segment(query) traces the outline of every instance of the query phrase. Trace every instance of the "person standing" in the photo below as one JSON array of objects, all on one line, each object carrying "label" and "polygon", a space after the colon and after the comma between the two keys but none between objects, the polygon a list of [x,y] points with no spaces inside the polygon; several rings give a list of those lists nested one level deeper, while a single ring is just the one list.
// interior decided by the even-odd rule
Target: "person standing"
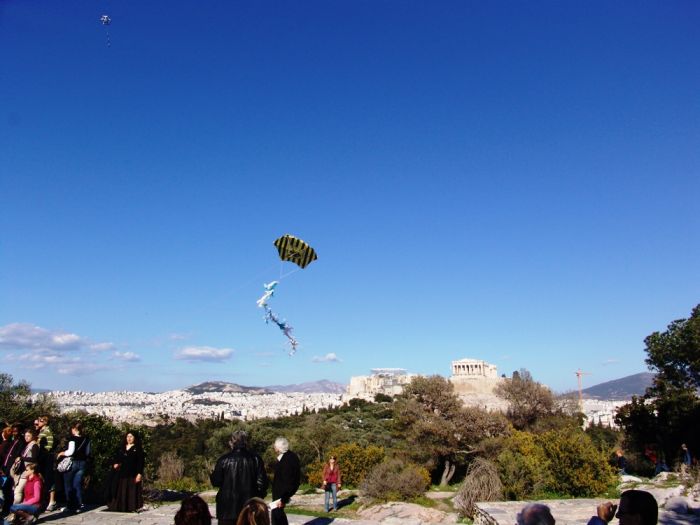
[{"label": "person standing", "polygon": [[69,439],[67,449],[58,453],[56,457],[70,457],[72,460],[72,464],[69,470],[63,473],[68,510],[72,510],[76,512],[82,512],[84,509],[82,482],[87,466],[87,460],[90,454],[90,439],[82,435],[83,427],[81,421],[74,421],[71,426],[71,436]]},{"label": "person standing", "polygon": [[140,441],[134,432],[126,432],[121,446],[114,459],[113,468],[116,472],[117,478],[116,491],[113,498],[108,504],[108,510],[119,512],[133,512],[143,507],[142,484],[144,465],[144,453]]},{"label": "person standing", "polygon": [[54,447],[54,436],[49,424],[49,420],[48,416],[40,416],[35,422],[35,428],[39,431],[38,440],[40,449],[39,460],[39,471],[43,478],[44,483],[43,488],[48,495],[48,505],[46,510],[50,512],[56,509],[55,492],[54,463],[55,462]]},{"label": "person standing", "polygon": [[210,476],[210,480],[213,486],[219,488],[216,498],[216,515],[219,525],[234,525],[245,502],[254,497],[264,498],[267,492],[268,480],[262,458],[256,453],[248,449],[248,434],[244,431],[240,430],[232,433],[229,443],[232,450],[218,459],[214,469]]},{"label": "person standing", "polygon": [[[15,461],[22,451],[25,442],[20,433],[20,424],[15,424],[10,427],[9,435],[3,449],[2,463],[0,470],[2,470],[2,475],[7,477],[2,488],[3,501],[2,510],[3,515],[7,514],[14,501],[14,479],[12,476],[12,470]],[[6,433],[4,429],[3,436]]]},{"label": "person standing", "polygon": [[681,463],[680,467],[682,476],[686,474],[692,463],[692,458],[687,446],[684,442],[681,446]]},{"label": "person standing", "polygon": [[325,493],[324,498],[324,508],[325,512],[329,512],[329,502],[330,496],[332,493],[333,501],[333,510],[337,512],[337,492],[341,487],[341,475],[336,456],[330,456],[328,462],[324,465],[323,472],[323,480],[322,487]]},{"label": "person standing", "polygon": [[27,476],[25,471],[27,466],[31,463],[37,470],[37,466],[40,451],[38,443],[38,431],[33,428],[27,428],[24,434],[24,438],[26,444],[21,453],[15,460],[12,471],[15,485],[14,492],[14,502],[18,503],[22,502]]},{"label": "person standing", "polygon": [[278,437],[274,443],[274,449],[277,454],[277,462],[274,466],[274,478],[272,484],[272,500],[271,521],[272,525],[288,525],[288,520],[284,508],[298,489],[300,484],[301,471],[299,458],[293,451],[289,450],[289,445],[288,440],[283,437]]}]

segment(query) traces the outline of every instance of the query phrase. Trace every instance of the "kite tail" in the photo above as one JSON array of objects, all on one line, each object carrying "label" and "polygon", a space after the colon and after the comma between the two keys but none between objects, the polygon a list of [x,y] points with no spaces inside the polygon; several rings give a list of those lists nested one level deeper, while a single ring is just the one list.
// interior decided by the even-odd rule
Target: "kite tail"
[{"label": "kite tail", "polygon": [[272,322],[278,326],[278,327],[289,341],[291,348],[289,355],[292,356],[296,353],[299,343],[292,334],[293,328],[285,320],[281,320],[271,309],[266,302],[274,295],[274,287],[278,284],[276,280],[271,283],[264,285],[266,292],[257,302],[258,307],[264,308],[265,312],[264,319],[266,323]]}]

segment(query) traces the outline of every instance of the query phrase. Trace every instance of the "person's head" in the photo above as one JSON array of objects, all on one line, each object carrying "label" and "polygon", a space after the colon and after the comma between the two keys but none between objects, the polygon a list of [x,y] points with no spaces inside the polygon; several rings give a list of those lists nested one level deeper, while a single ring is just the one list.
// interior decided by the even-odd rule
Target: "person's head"
[{"label": "person's head", "polygon": [[38,440],[38,431],[34,428],[27,428],[24,433],[24,438],[27,443]]},{"label": "person's head", "polygon": [[686,451],[687,450],[687,446],[684,442],[681,446],[682,450]]},{"label": "person's head", "polygon": [[24,464],[24,470],[27,474],[27,479],[34,479],[34,477],[37,477],[41,478],[41,475],[37,469],[37,464],[31,461],[29,461]]},{"label": "person's head", "polygon": [[248,433],[242,430],[237,430],[232,433],[229,443],[232,449],[243,448],[248,448]]},{"label": "person's head", "polygon": [[331,466],[335,466],[337,463],[337,458],[335,455],[331,455],[328,460],[329,465]]},{"label": "person's head", "polygon": [[16,423],[12,425],[12,435],[14,439],[16,439],[20,437],[22,429],[22,425],[18,423]]},{"label": "person's head", "polygon": [[638,490],[627,490],[621,494],[618,510],[616,516],[619,520],[619,525],[656,525],[658,518],[658,505],[652,494],[646,491]]},{"label": "person's head", "polygon": [[123,446],[130,445],[139,445],[139,439],[138,434],[132,431],[128,431],[124,436],[123,441]]},{"label": "person's head", "polygon": [[46,416],[41,416],[36,419],[35,423],[35,427],[39,429],[40,430],[49,425],[49,418]]},{"label": "person's head", "polygon": [[2,440],[5,441],[10,439],[12,435],[12,427],[8,426],[7,426],[3,428],[2,433]]},{"label": "person's head", "polygon": [[83,426],[81,422],[79,421],[73,421],[71,425],[71,433],[75,436],[81,436],[83,430]]},{"label": "person's head", "polygon": [[551,513],[550,508],[543,504],[533,503],[525,506],[517,516],[517,525],[555,525],[555,520]]},{"label": "person's head", "polygon": [[289,443],[287,439],[283,437],[277,437],[274,443],[274,449],[278,454],[282,454],[287,452],[289,449]]},{"label": "person's head", "polygon": [[192,495],[183,499],[181,506],[175,516],[175,525],[211,525],[212,516],[211,516],[208,505],[202,498],[196,495]]},{"label": "person's head", "polygon": [[270,516],[267,505],[262,499],[255,497],[248,500],[244,505],[237,519],[236,525],[270,525]]},{"label": "person's head", "polygon": [[619,457],[623,456],[623,451],[621,449],[617,449],[615,453]]}]

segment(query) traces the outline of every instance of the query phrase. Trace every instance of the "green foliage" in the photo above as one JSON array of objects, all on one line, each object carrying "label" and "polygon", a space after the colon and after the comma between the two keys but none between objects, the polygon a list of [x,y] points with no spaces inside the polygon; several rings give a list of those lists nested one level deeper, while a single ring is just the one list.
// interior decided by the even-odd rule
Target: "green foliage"
[{"label": "green foliage", "polygon": [[[639,456],[648,444],[657,449],[671,466],[678,461],[678,453],[681,443],[686,443],[691,450],[700,450],[700,399],[697,392],[700,387],[700,304],[692,310],[690,318],[677,320],[669,324],[665,332],[654,332],[645,339],[648,366],[657,373],[653,385],[642,398],[633,398],[632,402],[618,410],[616,421],[625,431],[627,448]],[[644,461],[639,461],[639,468],[644,469]]]},{"label": "green foliage", "polygon": [[503,491],[506,498],[512,500],[524,500],[540,494],[552,485],[549,461],[543,449],[538,444],[533,433],[516,431],[502,441],[502,449],[496,461],[503,487]]},{"label": "green foliage", "polygon": [[497,463],[505,495],[509,499],[519,500],[538,498],[551,493],[576,497],[588,497],[605,493],[616,482],[616,476],[605,455],[598,450],[588,436],[582,430],[570,428],[538,434],[517,431],[503,441],[503,448],[497,459]]},{"label": "green foliage", "polygon": [[410,501],[423,495],[430,482],[430,474],[423,467],[396,458],[385,461],[375,466],[368,474],[362,483],[360,488],[364,496],[375,501]]},{"label": "green foliage", "polygon": [[[342,477],[342,484],[346,487],[356,487],[362,482],[372,468],[383,461],[385,457],[385,452],[383,448],[372,445],[363,447],[356,443],[338,445],[329,450],[328,456],[332,455],[336,456]],[[309,484],[316,486],[320,486],[322,482],[322,474],[324,463],[316,461],[307,466],[306,472]]]},{"label": "green foliage", "polygon": [[542,448],[548,460],[553,483],[550,489],[559,493],[579,497],[591,497],[603,493],[616,483],[615,472],[608,462],[606,456],[596,449],[590,438],[582,430],[576,431],[552,431],[537,436],[538,445]]},{"label": "green foliage", "polygon": [[512,379],[506,379],[498,385],[495,392],[498,396],[507,401],[509,405],[507,414],[508,418],[516,429],[520,430],[532,428],[539,419],[554,413],[554,397],[551,391],[545,386],[535,381],[528,370],[522,369],[513,375]]},{"label": "green foliage", "polygon": [[23,380],[15,382],[12,375],[5,373],[0,373],[0,417],[9,425],[18,423],[25,427],[32,426],[33,421],[39,416],[53,414],[57,412],[57,408],[55,404],[45,396],[41,395],[35,400],[31,399],[31,391],[30,384]]},{"label": "green foliage", "polygon": [[455,472],[455,465],[466,465],[467,454],[476,451],[479,443],[482,439],[508,433],[508,422],[500,415],[494,414],[475,408],[465,408],[453,390],[453,384],[439,376],[414,378],[392,405],[395,419],[394,435],[397,442],[397,446],[408,459],[425,467],[445,484]]},{"label": "green foliage", "polygon": [[669,324],[665,332],[654,332],[645,339],[647,357],[646,361],[649,367],[657,371],[656,380],[663,382],[674,388],[696,390],[700,387],[700,304],[693,309],[689,318],[677,320]]}]

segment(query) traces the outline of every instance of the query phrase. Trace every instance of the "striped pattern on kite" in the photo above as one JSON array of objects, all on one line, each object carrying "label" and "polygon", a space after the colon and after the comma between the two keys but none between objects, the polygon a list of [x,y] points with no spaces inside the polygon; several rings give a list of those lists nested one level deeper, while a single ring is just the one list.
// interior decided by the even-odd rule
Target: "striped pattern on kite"
[{"label": "striped pattern on kite", "polygon": [[288,234],[286,234],[274,241],[274,244],[277,248],[281,259],[292,262],[296,264],[303,269],[312,262],[317,259],[317,255],[314,249],[302,240]]}]

